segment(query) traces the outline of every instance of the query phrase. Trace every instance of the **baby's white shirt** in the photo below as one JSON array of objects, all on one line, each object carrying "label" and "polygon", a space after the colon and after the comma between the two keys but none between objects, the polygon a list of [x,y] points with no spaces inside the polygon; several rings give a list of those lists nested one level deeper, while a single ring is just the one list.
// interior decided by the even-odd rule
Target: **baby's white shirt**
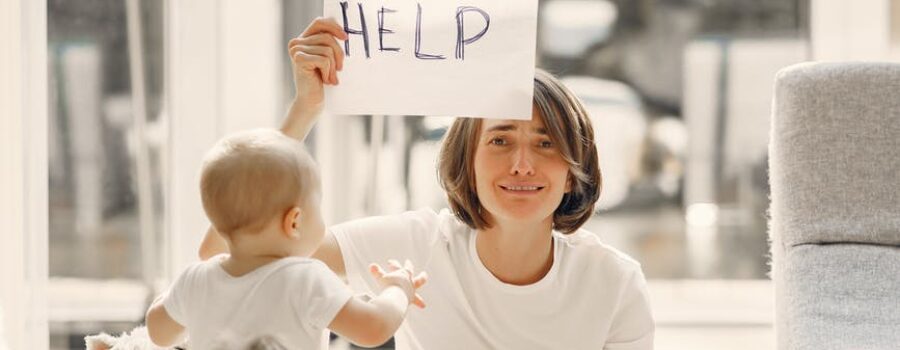
[{"label": "baby's white shirt", "polygon": [[170,317],[187,328],[191,349],[220,349],[235,348],[235,344],[246,344],[262,336],[272,336],[288,349],[326,349],[328,344],[327,326],[352,296],[350,289],[322,262],[314,259],[298,257],[282,258],[239,277],[230,276],[220,265],[229,257],[223,253],[206,261],[193,264],[185,269],[166,293],[163,304]]}]

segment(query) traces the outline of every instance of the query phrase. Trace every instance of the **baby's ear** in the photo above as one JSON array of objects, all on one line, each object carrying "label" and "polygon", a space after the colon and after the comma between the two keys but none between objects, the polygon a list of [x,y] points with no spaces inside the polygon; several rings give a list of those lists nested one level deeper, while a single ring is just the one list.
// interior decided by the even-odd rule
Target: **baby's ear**
[{"label": "baby's ear", "polygon": [[302,210],[298,207],[294,206],[284,216],[282,221],[282,229],[283,233],[289,238],[295,238],[299,237],[299,232],[298,230],[300,226],[302,215]]}]

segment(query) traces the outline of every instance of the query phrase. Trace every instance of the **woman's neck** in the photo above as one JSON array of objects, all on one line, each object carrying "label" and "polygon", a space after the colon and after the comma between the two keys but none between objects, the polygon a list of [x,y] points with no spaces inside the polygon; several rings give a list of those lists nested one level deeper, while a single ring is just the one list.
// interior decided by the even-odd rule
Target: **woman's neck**
[{"label": "woman's neck", "polygon": [[476,249],[478,257],[487,269],[496,277],[503,282],[516,285],[526,285],[538,282],[550,271],[553,261],[552,217],[543,222],[523,224],[506,221],[495,222],[491,228],[479,231],[476,237]]}]

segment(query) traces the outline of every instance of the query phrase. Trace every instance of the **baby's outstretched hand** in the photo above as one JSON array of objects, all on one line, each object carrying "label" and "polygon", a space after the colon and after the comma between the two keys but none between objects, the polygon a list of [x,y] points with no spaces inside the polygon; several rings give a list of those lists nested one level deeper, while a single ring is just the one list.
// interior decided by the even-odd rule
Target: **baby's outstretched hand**
[{"label": "baby's outstretched hand", "polygon": [[416,274],[412,263],[408,260],[402,265],[397,261],[392,259],[388,261],[388,270],[386,271],[379,265],[374,263],[370,265],[370,272],[382,288],[390,286],[396,286],[403,290],[412,304],[420,308],[425,308],[424,300],[416,292],[427,280],[427,273],[423,272]]}]

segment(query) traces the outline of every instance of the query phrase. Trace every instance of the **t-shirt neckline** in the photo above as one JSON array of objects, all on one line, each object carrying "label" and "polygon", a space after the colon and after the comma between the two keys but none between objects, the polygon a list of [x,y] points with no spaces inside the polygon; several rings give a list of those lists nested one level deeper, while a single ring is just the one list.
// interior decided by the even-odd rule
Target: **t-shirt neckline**
[{"label": "t-shirt neckline", "polygon": [[310,258],[291,256],[278,259],[254,269],[254,270],[240,276],[233,276],[221,265],[230,256],[225,253],[212,257],[209,261],[213,262],[217,271],[231,281],[244,280],[271,270],[276,269],[289,263],[292,261],[304,261]]},{"label": "t-shirt neckline", "polygon": [[560,263],[560,242],[555,232],[552,233],[551,238],[553,241],[553,261],[550,270],[541,279],[534,283],[526,285],[517,285],[504,282],[498,279],[483,263],[477,253],[476,244],[477,230],[469,229],[470,233],[468,236],[469,255],[471,262],[475,267],[480,278],[486,280],[488,283],[505,292],[517,294],[530,294],[544,289],[551,285],[556,278],[558,267]]}]

